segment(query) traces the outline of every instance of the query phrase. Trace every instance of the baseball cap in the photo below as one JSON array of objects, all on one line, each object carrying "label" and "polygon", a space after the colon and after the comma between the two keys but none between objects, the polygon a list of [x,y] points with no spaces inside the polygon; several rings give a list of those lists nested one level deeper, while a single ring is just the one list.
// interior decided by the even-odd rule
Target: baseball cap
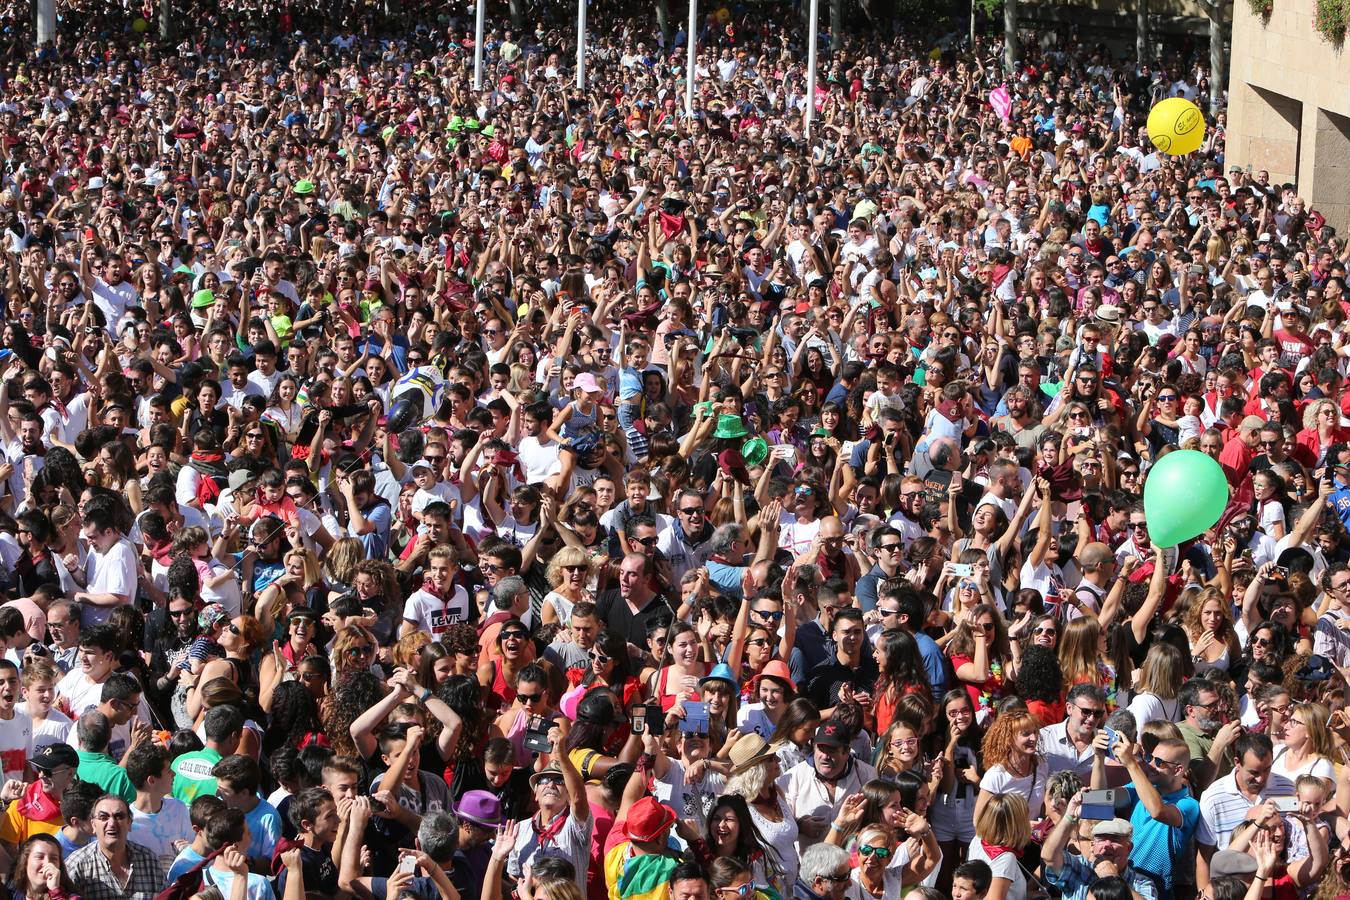
[{"label": "baseball cap", "polygon": [[1127,821],[1117,817],[1097,823],[1092,830],[1092,838],[1110,837],[1132,839],[1132,825]]},{"label": "baseball cap", "polygon": [[79,757],[75,749],[63,742],[57,742],[45,746],[31,757],[29,761],[33,768],[49,772],[62,766],[79,767]]}]

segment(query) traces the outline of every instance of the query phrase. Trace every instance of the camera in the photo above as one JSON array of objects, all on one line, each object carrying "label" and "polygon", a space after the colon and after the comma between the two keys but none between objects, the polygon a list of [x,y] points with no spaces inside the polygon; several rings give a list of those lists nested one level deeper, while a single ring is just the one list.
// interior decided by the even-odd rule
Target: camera
[{"label": "camera", "polygon": [[553,719],[540,716],[532,716],[529,723],[522,745],[527,749],[537,753],[545,754],[553,752],[553,745],[547,736],[553,725]]},{"label": "camera", "polygon": [[732,327],[727,330],[732,339],[742,344],[747,344],[753,342],[758,335],[758,332],[752,328]]}]

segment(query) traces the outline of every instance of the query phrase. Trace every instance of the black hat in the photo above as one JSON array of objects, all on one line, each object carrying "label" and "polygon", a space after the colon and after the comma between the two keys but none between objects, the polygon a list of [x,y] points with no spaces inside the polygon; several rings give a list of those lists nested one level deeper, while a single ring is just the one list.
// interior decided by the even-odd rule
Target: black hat
[{"label": "black hat", "polygon": [[57,742],[44,747],[28,760],[34,769],[50,772],[62,766],[79,767],[79,757],[77,751],[66,743]]}]

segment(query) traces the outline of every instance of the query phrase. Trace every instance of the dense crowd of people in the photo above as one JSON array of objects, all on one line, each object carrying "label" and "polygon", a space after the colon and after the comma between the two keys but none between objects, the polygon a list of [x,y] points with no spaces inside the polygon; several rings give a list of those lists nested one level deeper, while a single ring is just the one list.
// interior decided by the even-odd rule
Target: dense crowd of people
[{"label": "dense crowd of people", "polygon": [[[464,8],[267,4],[181,4],[173,41],[157,41],[154,9],[62,4],[57,43],[34,49],[27,3],[0,10],[1,283],[0,486],[0,869],[15,900],[364,897],[376,900],[1024,900],[1300,900],[1350,893],[1350,718],[1350,396],[1346,241],[1290,186],[1224,163],[1222,110],[1196,155],[1167,158],[1150,147],[1143,119],[1159,98],[1208,96],[1203,60],[1138,64],[1082,36],[1027,46],[1015,72],[1001,73],[999,45],[895,25],[824,36],[816,94],[807,95],[801,12],[793,5],[710,6],[700,23],[693,117],[684,114],[686,33],[624,3],[591,7],[586,89],[577,89],[571,9],[533,8],[523,30],[489,17],[483,90],[472,89],[472,18]],[[1180,448],[1209,453],[1223,469],[1232,499],[1214,527],[1174,548],[1150,541],[1143,489],[1154,463]],[[1003,116],[989,94],[1005,84],[1013,103]]]}]

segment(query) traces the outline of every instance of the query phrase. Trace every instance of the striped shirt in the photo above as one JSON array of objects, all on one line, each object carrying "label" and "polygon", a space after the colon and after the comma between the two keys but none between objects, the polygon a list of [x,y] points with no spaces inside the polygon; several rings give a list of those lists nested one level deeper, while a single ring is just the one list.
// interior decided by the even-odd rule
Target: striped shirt
[{"label": "striped shirt", "polygon": [[1200,822],[1195,835],[1196,844],[1214,847],[1221,850],[1227,847],[1236,828],[1245,818],[1248,811],[1271,797],[1290,796],[1294,793],[1293,784],[1285,777],[1271,773],[1265,787],[1254,800],[1250,800],[1239,791],[1236,782],[1236,772],[1232,772],[1215,781],[1203,794],[1200,803]]}]

